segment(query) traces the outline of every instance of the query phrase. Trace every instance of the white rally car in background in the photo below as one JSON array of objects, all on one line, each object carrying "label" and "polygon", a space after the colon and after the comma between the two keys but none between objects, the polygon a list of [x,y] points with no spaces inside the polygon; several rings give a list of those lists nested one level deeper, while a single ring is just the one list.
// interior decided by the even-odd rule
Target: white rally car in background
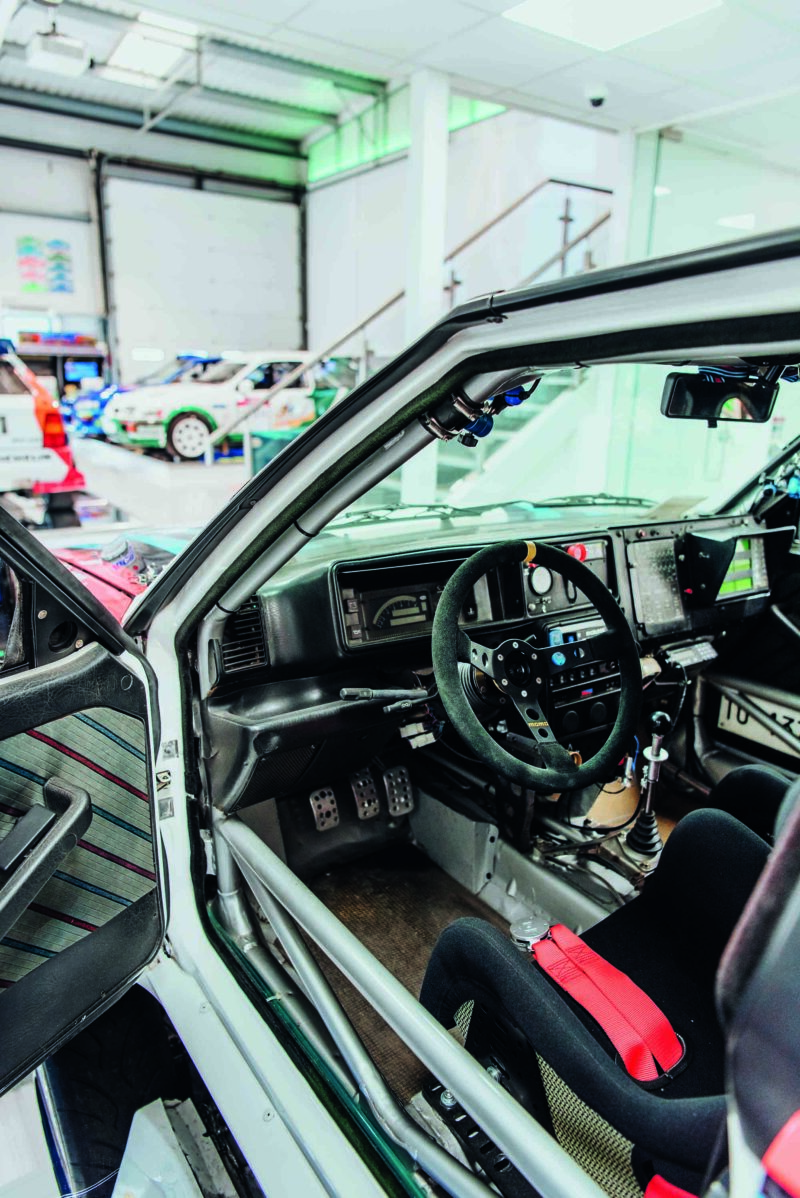
[{"label": "white rally car in background", "polygon": [[86,488],[83,475],[76,469],[58,403],[35,374],[16,354],[11,340],[0,339],[0,494],[44,495],[50,522],[56,524],[77,524],[73,506],[73,494]]},{"label": "white rally car in background", "polygon": [[[102,430],[111,441],[132,447],[166,450],[178,458],[192,460],[204,456],[212,432],[227,425],[246,408],[252,406],[283,377],[310,359],[310,355],[299,351],[265,351],[245,353],[228,351],[198,379],[182,383],[180,388],[169,386],[149,386],[118,394],[107,406],[101,422]],[[301,376],[296,385],[285,389],[280,396],[281,419],[300,426],[313,419],[315,408],[311,397],[314,385],[310,371]],[[242,440],[240,431],[230,439],[235,442]]]}]

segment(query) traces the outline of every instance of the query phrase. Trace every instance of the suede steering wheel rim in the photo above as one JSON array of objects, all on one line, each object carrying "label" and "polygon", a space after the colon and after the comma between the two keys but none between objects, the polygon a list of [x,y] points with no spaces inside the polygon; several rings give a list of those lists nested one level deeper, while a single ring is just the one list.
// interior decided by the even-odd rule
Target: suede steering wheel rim
[{"label": "suede steering wheel rim", "polygon": [[[445,586],[435,612],[432,633],[432,654],[434,674],[446,714],[466,745],[486,764],[510,780],[541,793],[574,788],[609,779],[634,739],[641,704],[642,680],[638,648],[626,618],[608,588],[580,560],[550,545],[519,540],[486,547],[470,557],[455,571]],[[510,637],[493,650],[475,642],[457,621],[474,584],[491,569],[501,565],[534,561],[558,573],[579,588],[605,622],[606,632],[577,644],[598,660],[611,643],[615,652],[606,654],[618,661],[620,677],[620,700],[616,719],[603,746],[587,761],[577,766],[566,749],[559,744],[539,706],[538,697],[558,647],[533,647],[520,637]],[[523,761],[499,745],[481,723],[467,699],[458,664],[465,661],[492,678],[519,714],[545,765],[536,766]]]}]

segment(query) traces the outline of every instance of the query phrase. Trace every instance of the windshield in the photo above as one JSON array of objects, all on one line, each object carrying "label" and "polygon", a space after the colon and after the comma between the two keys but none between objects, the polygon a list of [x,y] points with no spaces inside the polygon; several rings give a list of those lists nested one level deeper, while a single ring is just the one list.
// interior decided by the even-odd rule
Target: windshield
[{"label": "windshield", "polygon": [[245,365],[245,362],[225,359],[215,364],[211,365],[196,381],[204,383],[223,383],[228,381],[241,371]]},{"label": "windshield", "polygon": [[536,390],[521,404],[499,413],[489,434],[470,447],[454,439],[427,447],[410,465],[386,478],[337,519],[351,524],[361,518],[393,521],[438,516],[447,519],[505,509],[507,519],[562,519],[571,507],[607,524],[638,519],[637,514],[667,518],[691,512],[712,512],[800,430],[800,384],[782,380],[772,418],[764,424],[719,422],[713,429],[703,420],[669,419],[661,414],[661,396],[667,374],[678,369],[694,374],[697,368],[691,365],[621,364],[546,372]]}]

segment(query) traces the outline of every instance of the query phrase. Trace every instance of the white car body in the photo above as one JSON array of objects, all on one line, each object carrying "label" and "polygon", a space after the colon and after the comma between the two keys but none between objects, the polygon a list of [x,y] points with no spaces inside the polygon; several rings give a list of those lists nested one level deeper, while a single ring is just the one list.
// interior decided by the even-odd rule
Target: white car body
[{"label": "white car body", "polygon": [[[218,363],[207,370],[202,381],[184,381],[177,387],[170,385],[141,387],[121,393],[111,400],[102,417],[101,426],[107,438],[118,443],[145,448],[167,449],[170,444],[170,430],[181,415],[196,414],[212,432],[228,425],[247,408],[255,406],[271,384],[271,368],[279,364],[295,365],[310,361],[312,355],[296,350],[266,350],[259,352],[241,353],[227,352]],[[301,425],[313,417],[314,411],[311,395],[314,380],[306,372],[296,385],[286,388],[275,401],[255,413],[251,428],[260,430]]]}]

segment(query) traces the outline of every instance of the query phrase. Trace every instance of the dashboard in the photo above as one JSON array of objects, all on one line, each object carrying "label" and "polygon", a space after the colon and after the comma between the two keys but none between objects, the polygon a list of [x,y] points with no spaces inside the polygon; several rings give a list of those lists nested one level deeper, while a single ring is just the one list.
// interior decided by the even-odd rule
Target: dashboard
[{"label": "dashboard", "polygon": [[[214,791],[228,793],[233,804],[316,784],[376,756],[408,718],[389,704],[365,697],[417,687],[431,669],[430,637],[434,613],[447,580],[465,559],[488,542],[529,538],[531,529],[507,525],[468,545],[454,533],[417,533],[420,541],[398,545],[398,530],[391,527],[370,543],[323,541],[288,564],[228,622],[222,648],[223,680],[208,705],[209,741],[216,753],[212,767]],[[715,658],[716,637],[770,605],[770,556],[788,543],[785,529],[769,530],[746,515],[567,530],[562,522],[539,538],[580,559],[614,594],[630,624],[643,655],[657,653],[683,671]],[[491,645],[516,634],[543,648],[549,656],[543,704],[557,738],[592,753],[592,737],[602,738],[617,714],[620,675],[607,640],[591,640],[606,627],[580,590],[543,566],[513,563],[491,570],[475,587],[459,617],[464,628],[479,629],[481,642]]]}]

